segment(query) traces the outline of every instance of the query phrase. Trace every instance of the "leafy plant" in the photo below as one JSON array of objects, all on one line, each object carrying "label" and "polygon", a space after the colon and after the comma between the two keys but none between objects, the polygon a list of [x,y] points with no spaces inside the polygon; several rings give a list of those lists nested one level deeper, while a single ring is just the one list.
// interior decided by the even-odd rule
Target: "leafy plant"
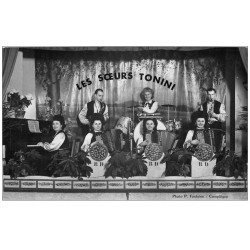
[{"label": "leafy plant", "polygon": [[9,174],[11,179],[15,179],[18,177],[24,177],[30,175],[34,175],[38,173],[38,163],[42,158],[41,154],[35,150],[32,150],[28,152],[24,152],[20,150],[14,153],[14,158],[11,158],[5,167],[5,171],[4,169],[5,174]]},{"label": "leafy plant", "polygon": [[106,178],[110,176],[114,178],[119,177],[123,178],[127,178],[135,176],[146,176],[147,172],[147,169],[146,162],[145,158],[138,154],[136,154],[130,155],[132,154],[121,151],[123,152],[116,151],[118,152],[114,152],[109,160],[106,164],[105,166],[106,170],[104,175]]},{"label": "leafy plant", "polygon": [[216,155],[216,157],[220,157],[222,159],[221,160],[217,162],[212,172],[218,176],[223,176],[230,177],[234,176],[237,179],[239,176],[246,180],[247,176],[247,157],[245,156],[240,157],[236,155],[233,151],[228,151],[223,155]]},{"label": "leafy plant", "polygon": [[191,171],[191,164],[190,166],[191,161],[191,157],[193,154],[193,153],[188,151],[185,149],[177,149],[172,153],[167,153],[161,161],[160,163],[166,163],[165,176],[189,176]]},{"label": "leafy plant", "polygon": [[91,173],[93,172],[92,168],[87,165],[91,163],[91,162],[86,153],[82,151],[78,153],[73,156],[69,156],[69,151],[58,151],[52,158],[51,162],[48,166],[49,171],[53,174],[51,175],[56,177],[61,176],[65,176],[78,177],[79,180],[82,176],[86,177],[90,177]]},{"label": "leafy plant", "polygon": [[11,109],[23,109],[28,106],[31,105],[32,95],[30,94],[25,95],[27,96],[20,95],[18,91],[14,90],[11,90],[7,95],[7,101]]}]

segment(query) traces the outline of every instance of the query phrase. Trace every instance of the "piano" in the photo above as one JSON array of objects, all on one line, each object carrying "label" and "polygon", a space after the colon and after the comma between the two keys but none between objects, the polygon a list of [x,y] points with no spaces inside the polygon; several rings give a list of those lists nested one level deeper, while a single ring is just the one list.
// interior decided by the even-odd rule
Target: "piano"
[{"label": "piano", "polygon": [[[28,119],[8,118],[3,118],[3,145],[5,145],[6,151],[5,158],[7,163],[10,158],[12,158],[15,152],[20,150],[25,151],[32,149],[38,149],[38,151],[42,151],[44,149],[34,147],[28,148],[27,145],[35,145],[39,142],[44,142],[48,140],[53,135],[52,123],[51,121],[35,120]],[[31,132],[34,131],[37,124],[39,124],[39,129],[35,132]],[[33,130],[31,125],[33,124]]]}]

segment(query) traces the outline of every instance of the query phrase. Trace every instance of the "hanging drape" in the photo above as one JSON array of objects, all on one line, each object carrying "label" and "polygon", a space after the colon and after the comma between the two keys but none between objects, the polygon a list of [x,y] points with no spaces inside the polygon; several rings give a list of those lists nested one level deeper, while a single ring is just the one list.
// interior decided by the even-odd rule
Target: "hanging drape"
[{"label": "hanging drape", "polygon": [[[64,104],[64,116],[76,125],[75,119],[85,103],[89,102],[92,98],[95,89],[100,88],[104,90],[104,102],[108,104],[110,119],[110,126],[113,127],[120,116],[132,116],[131,105],[138,105],[140,98],[140,94],[143,88],[148,87],[152,88],[155,93],[155,100],[159,102],[160,107],[159,110],[163,116],[163,120],[173,119],[174,118],[189,122],[191,113],[206,99],[206,89],[213,86],[217,91],[217,100],[224,102],[226,89],[224,75],[224,54],[219,51],[186,52],[166,51],[156,50],[158,51],[150,51],[102,52],[98,51],[92,52],[68,52],[40,51],[36,52],[36,71],[37,113],[38,119],[43,111],[46,97],[51,97],[53,106],[60,99]],[[101,80],[100,76],[108,73],[115,74],[119,79]],[[88,78],[92,83],[83,88],[80,82]],[[129,80],[128,73],[131,72],[133,77]],[[174,107],[164,107],[160,105],[174,105]],[[121,73],[124,73],[126,78],[121,79]],[[79,91],[77,85],[82,87]],[[152,80],[156,77],[157,81]]]},{"label": "hanging drape", "polygon": [[247,73],[248,71],[248,48],[246,47],[239,47],[240,54],[242,59],[242,61],[246,70]]},{"label": "hanging drape", "polygon": [[18,48],[3,48],[2,51],[2,95],[3,101],[5,98],[7,89],[15,64],[18,52]]}]

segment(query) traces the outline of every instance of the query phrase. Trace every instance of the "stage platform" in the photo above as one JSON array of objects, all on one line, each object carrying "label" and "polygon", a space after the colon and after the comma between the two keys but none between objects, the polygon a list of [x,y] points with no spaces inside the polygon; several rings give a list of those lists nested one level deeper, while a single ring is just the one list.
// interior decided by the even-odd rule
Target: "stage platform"
[{"label": "stage platform", "polygon": [[216,176],[214,177],[198,179],[189,177],[168,177],[153,179],[149,179],[145,177],[135,177],[127,179],[117,178],[116,179],[110,178],[83,178],[83,180],[78,180],[77,178],[63,177],[56,178],[39,176],[30,176],[23,178],[12,179],[8,176],[4,176],[3,181],[3,191],[20,192],[80,192],[84,193],[91,192],[123,192],[127,193],[138,192],[146,193],[144,192],[175,193],[200,192],[210,192],[208,193],[217,192],[247,192],[247,180],[231,178],[221,177]]}]

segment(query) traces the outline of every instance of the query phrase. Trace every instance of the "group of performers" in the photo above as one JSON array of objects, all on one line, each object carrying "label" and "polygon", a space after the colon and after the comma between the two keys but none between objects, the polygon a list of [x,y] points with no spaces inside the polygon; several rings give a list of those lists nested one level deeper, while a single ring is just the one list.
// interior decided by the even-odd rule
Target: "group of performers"
[{"label": "group of performers", "polygon": [[[194,128],[188,131],[184,142],[183,147],[187,148],[191,147],[195,147],[201,143],[206,143],[210,145],[214,148],[214,151],[219,151],[221,148],[221,134],[222,124],[225,120],[226,114],[224,105],[215,99],[216,90],[212,88],[207,90],[207,101],[201,105],[197,111],[193,113],[192,117]],[[94,100],[86,103],[80,112],[78,118],[82,126],[84,140],[81,146],[81,150],[88,152],[92,144],[97,141],[104,143],[107,141],[105,130],[104,128],[105,124],[109,118],[108,107],[103,101],[104,94],[102,89],[97,89],[94,94]],[[141,97],[143,101],[141,106],[137,108],[138,113],[144,115],[142,119],[142,129],[135,141],[138,153],[143,153],[146,146],[150,143],[160,143],[161,137],[158,127],[160,122],[155,115],[159,107],[158,102],[154,100],[154,91],[150,88],[147,87],[142,90]],[[59,115],[53,117],[53,121],[52,126],[55,133],[53,141],[44,143],[40,142],[37,144],[49,152],[65,149],[69,147],[69,141],[66,134],[63,130],[65,126],[64,118]],[[128,138],[132,139],[133,131],[126,131]]]}]

